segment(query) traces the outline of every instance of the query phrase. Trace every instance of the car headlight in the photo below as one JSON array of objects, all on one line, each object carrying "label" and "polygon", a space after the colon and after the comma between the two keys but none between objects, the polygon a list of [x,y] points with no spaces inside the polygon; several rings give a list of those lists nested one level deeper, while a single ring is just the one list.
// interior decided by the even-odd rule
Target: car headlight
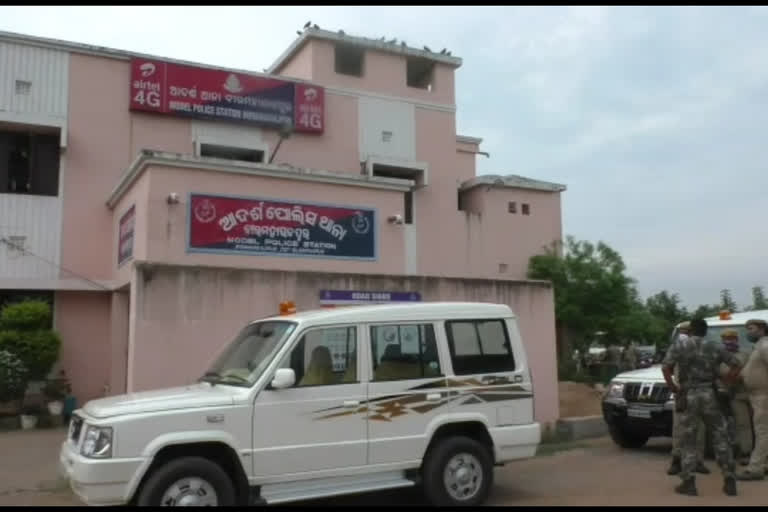
[{"label": "car headlight", "polygon": [[618,382],[611,382],[608,387],[607,391],[606,396],[610,398],[622,398],[624,390],[624,383]]},{"label": "car headlight", "polygon": [[91,458],[110,458],[112,453],[113,428],[109,427],[88,426],[81,449],[81,455]]}]

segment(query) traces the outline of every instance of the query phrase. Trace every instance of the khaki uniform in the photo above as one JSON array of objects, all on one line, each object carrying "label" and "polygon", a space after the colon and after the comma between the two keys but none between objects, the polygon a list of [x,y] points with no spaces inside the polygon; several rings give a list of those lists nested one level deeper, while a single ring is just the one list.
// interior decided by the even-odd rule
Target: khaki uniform
[{"label": "khaki uniform", "polygon": [[[730,405],[733,416],[728,418],[729,426],[729,434],[732,444],[739,449],[740,454],[744,456],[750,454],[753,448],[752,421],[750,412],[749,395],[743,383],[739,382],[731,387],[732,398],[730,401]],[[748,359],[749,355],[743,352],[739,352],[734,354],[739,361],[741,367],[743,368]],[[728,374],[729,368],[725,365],[720,365],[720,374],[721,378]],[[725,387],[721,381],[717,386],[721,389]]]},{"label": "khaki uniform", "polygon": [[746,470],[751,473],[758,474],[763,474],[768,456],[768,337],[762,337],[755,345],[742,371],[743,382],[748,393],[753,412],[753,421],[755,436],[755,445]]}]

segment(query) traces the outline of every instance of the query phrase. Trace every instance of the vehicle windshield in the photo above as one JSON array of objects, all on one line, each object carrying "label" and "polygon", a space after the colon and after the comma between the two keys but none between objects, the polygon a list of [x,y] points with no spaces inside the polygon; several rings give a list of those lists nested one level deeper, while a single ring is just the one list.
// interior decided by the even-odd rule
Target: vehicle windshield
[{"label": "vehicle windshield", "polygon": [[287,321],[266,321],[251,323],[243,329],[234,340],[224,351],[200,380],[210,382],[214,384],[222,384],[249,387],[255,383],[272,360],[284,341],[289,337],[296,327],[296,323]]},{"label": "vehicle windshield", "polygon": [[[719,342],[722,342],[721,334],[725,330],[736,330],[739,335],[739,340],[740,352],[744,352],[748,353],[752,351],[753,345],[747,338],[746,325],[724,325],[722,326],[710,326],[707,331],[706,339]],[[679,331],[677,327],[673,331],[671,339],[672,341],[678,338]]]}]

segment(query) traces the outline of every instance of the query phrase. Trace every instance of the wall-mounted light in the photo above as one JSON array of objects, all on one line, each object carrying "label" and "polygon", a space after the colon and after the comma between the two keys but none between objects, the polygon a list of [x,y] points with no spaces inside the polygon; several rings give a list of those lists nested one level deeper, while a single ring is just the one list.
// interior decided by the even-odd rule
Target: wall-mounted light
[{"label": "wall-mounted light", "polygon": [[178,204],[180,201],[178,193],[174,192],[170,192],[172,193],[169,193],[166,199],[167,203],[170,205]]},{"label": "wall-mounted light", "polygon": [[401,214],[398,214],[400,213],[389,216],[387,220],[390,224],[401,225],[405,222]]}]

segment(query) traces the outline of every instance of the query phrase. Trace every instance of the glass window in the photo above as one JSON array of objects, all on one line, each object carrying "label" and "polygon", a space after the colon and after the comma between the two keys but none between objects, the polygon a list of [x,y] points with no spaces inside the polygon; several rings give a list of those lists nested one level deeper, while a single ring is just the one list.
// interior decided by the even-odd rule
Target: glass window
[{"label": "glass window", "polygon": [[224,351],[206,373],[203,380],[224,384],[229,384],[249,387],[255,383],[272,360],[284,340],[292,333],[296,326],[295,322],[279,321],[267,321],[250,324],[243,329],[235,339]]},{"label": "glass window", "polygon": [[406,324],[402,325],[371,326],[371,352],[373,356],[373,381],[390,381],[438,377],[442,375],[439,360],[433,325],[429,324]]},{"label": "glass window", "polygon": [[296,375],[296,387],[319,386],[358,383],[356,349],[357,349],[356,328],[352,326],[345,326],[311,330],[305,333],[280,366],[284,368],[292,368]]},{"label": "glass window", "polygon": [[476,321],[462,320],[446,322],[446,326],[454,373],[460,375],[513,371],[516,367],[505,322],[501,320],[484,320]]}]

